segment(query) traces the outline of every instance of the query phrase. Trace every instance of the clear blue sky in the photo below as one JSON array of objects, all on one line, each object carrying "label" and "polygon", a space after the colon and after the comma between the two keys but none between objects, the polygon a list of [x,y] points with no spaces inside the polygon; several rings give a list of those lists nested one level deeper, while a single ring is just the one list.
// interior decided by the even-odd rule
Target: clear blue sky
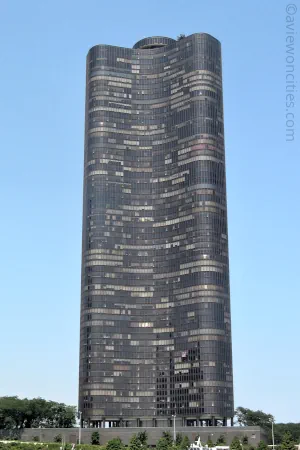
[{"label": "clear blue sky", "polygon": [[[88,48],[99,43],[130,47],[141,38],[153,35],[175,37],[181,33],[208,32],[220,40],[223,46],[223,64],[231,275],[235,404],[273,413],[278,421],[300,421],[299,354],[300,311],[299,278],[299,236],[300,224],[299,201],[299,112],[295,143],[286,143],[285,136],[285,24],[287,2],[266,0],[239,1],[177,0],[143,2],[139,1],[2,0],[0,10],[1,81],[0,86],[1,172],[0,183],[2,218],[0,225],[1,244],[0,395],[39,396],[72,404],[77,404],[79,329],[82,198],[85,75],[85,59]],[[300,21],[299,0],[295,17],[298,30]],[[299,63],[295,70],[300,80]]]}]

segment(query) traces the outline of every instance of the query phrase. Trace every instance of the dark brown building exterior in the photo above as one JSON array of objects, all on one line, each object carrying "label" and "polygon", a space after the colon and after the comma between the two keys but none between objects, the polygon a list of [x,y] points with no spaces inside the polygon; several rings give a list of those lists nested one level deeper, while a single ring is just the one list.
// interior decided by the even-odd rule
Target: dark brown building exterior
[{"label": "dark brown building exterior", "polygon": [[176,41],[165,37],[152,37],[141,40],[132,49],[107,45],[96,45],[87,54],[86,116],[85,139],[80,358],[79,405],[83,419],[93,426],[104,426],[105,420],[116,426],[167,426],[175,413],[182,425],[226,423],[233,415],[233,393],[226,192],[222,93],[221,50],[219,41],[205,33],[197,33]]}]

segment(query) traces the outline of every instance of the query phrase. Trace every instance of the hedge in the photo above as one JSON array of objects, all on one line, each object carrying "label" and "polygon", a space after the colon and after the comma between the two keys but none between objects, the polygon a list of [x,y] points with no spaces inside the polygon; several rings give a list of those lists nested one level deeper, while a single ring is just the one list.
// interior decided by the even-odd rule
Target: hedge
[{"label": "hedge", "polygon": [[[15,441],[5,443],[0,441],[0,450],[59,450],[62,445],[61,443],[48,443],[32,442],[26,443]],[[83,444],[76,444],[76,450],[105,450],[107,447],[99,445]],[[72,444],[68,443],[64,445],[64,450],[71,450]]]}]

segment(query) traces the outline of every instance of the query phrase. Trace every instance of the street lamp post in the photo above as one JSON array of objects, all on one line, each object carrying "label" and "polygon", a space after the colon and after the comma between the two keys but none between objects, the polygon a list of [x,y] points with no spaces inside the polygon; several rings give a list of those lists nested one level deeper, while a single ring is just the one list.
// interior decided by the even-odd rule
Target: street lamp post
[{"label": "street lamp post", "polygon": [[176,414],[175,412],[173,416],[172,414],[173,420],[173,439],[175,445],[176,443]]},{"label": "street lamp post", "polygon": [[78,443],[81,444],[81,434],[82,418],[82,412],[80,411],[78,411],[79,419],[79,436]]},{"label": "street lamp post", "polygon": [[274,439],[274,422],[272,419],[272,444],[273,450],[275,450]]}]

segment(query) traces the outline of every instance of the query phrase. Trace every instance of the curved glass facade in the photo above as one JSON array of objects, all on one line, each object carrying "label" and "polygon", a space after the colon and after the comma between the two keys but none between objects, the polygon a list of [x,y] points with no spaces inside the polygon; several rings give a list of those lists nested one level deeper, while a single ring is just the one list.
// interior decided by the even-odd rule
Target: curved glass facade
[{"label": "curved glass facade", "polygon": [[153,425],[167,425],[175,412],[184,425],[196,420],[205,420],[209,426],[233,416],[233,400],[226,192],[220,43],[210,35],[198,33],[177,41],[163,37],[152,37],[140,40],[132,49],[99,44],[88,51],[87,64],[82,273],[79,404],[84,419],[95,425],[109,420],[120,426]]}]

